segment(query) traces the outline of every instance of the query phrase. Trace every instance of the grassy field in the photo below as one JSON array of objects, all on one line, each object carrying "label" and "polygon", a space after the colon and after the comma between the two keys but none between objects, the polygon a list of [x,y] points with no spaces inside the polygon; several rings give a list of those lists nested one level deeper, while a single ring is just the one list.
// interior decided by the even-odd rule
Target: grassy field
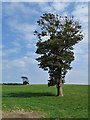
[{"label": "grassy field", "polygon": [[46,85],[2,85],[2,110],[5,111],[19,110],[30,111],[37,111],[43,114],[45,116],[43,117],[54,118],[88,118],[88,86],[86,85],[63,85],[63,89],[64,95],[63,97],[57,97],[56,94],[56,87],[49,87]]}]

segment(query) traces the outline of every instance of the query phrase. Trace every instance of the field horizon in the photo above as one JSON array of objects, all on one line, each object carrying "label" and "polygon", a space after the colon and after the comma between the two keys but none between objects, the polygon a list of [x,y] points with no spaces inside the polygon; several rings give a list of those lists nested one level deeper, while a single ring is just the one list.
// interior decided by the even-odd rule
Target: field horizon
[{"label": "field horizon", "polygon": [[88,118],[88,86],[90,85],[82,85],[68,84],[64,84],[63,86],[63,90],[64,96],[62,97],[57,97],[56,94],[56,87],[48,87],[48,85],[44,84],[32,84],[30,85],[2,85],[2,110],[3,112],[17,110],[22,111],[22,110],[26,112],[31,112],[31,111],[40,113],[42,114],[44,118]]}]

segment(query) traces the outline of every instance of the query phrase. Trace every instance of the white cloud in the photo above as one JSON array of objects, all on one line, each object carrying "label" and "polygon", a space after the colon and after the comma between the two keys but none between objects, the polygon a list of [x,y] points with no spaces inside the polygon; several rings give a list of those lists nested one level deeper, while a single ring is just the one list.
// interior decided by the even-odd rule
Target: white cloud
[{"label": "white cloud", "polygon": [[42,11],[55,13],[64,11],[68,6],[70,3],[59,2],[55,2],[49,3],[51,2],[45,2],[41,3],[39,2],[38,4]]},{"label": "white cloud", "polygon": [[83,28],[84,29],[88,27],[88,3],[76,3],[75,6],[74,12],[73,10],[71,14],[74,15],[77,20],[80,20],[78,21],[82,24]]},{"label": "white cloud", "polygon": [[[7,22],[7,25],[9,21],[9,25],[10,25],[20,31],[21,29],[21,32],[23,28],[23,32],[31,31],[30,30],[30,28],[32,32],[33,24],[35,24],[32,20],[34,15],[39,15],[39,13],[36,9],[32,9],[31,5],[30,7],[30,2],[29,4],[21,2],[6,2],[4,3],[3,4],[3,8],[2,6],[3,10],[3,16],[8,18],[4,20]],[[32,26],[31,25],[29,29],[29,23],[32,22],[32,25],[31,23]]]},{"label": "white cloud", "polygon": [[19,43],[23,40],[23,43],[24,41],[26,47],[29,48],[31,48],[35,43],[35,39],[34,32],[37,27],[35,26],[37,25],[33,25],[28,23],[20,23],[17,21],[12,21],[14,22],[9,21],[9,24],[13,31],[18,31],[19,34],[18,34],[19,44],[17,39],[14,44],[21,45]]},{"label": "white cloud", "polygon": [[75,53],[76,60],[80,60],[80,61],[84,60],[86,63],[87,65],[88,55],[88,4],[86,3],[75,3],[75,8],[72,12],[71,14],[74,15],[75,19],[76,19],[81,23],[82,29],[82,33],[84,34],[84,38],[82,42],[79,42],[81,43],[75,46],[75,51],[74,49]]},{"label": "white cloud", "polygon": [[38,4],[40,8],[41,11],[48,12],[54,12],[54,10],[52,6],[50,6],[52,5],[46,2],[41,2],[43,3],[39,2],[38,3]]},{"label": "white cloud", "polygon": [[9,21],[9,25],[14,29],[22,32],[23,33],[30,33],[34,31],[36,27],[37,26],[27,23],[23,23],[25,22],[21,23],[16,20],[12,21]]},{"label": "white cloud", "polygon": [[84,24],[88,23],[88,3],[77,3],[76,2],[75,9],[72,13],[80,22]]},{"label": "white cloud", "polygon": [[82,43],[84,42],[80,43],[80,45],[76,45],[74,50],[75,56],[75,61],[77,62],[81,62],[86,63],[83,65],[87,65],[88,63],[88,46],[87,46],[83,44]]},{"label": "white cloud", "polygon": [[1,0],[4,2],[89,2],[89,0],[32,0],[34,1],[30,0]]},{"label": "white cloud", "polygon": [[14,39],[16,40],[12,40],[12,42],[11,42],[14,47],[17,48],[21,48],[21,44],[19,39]]},{"label": "white cloud", "polygon": [[13,55],[17,54],[20,50],[20,48],[19,47],[15,48],[17,47],[13,48],[7,50],[7,49],[2,51],[4,52],[2,53],[3,57],[8,57],[9,55]]},{"label": "white cloud", "polygon": [[[26,22],[22,21],[21,23],[17,18],[17,12],[18,10],[22,12],[23,15],[27,14],[27,15],[31,13],[32,11],[35,12],[34,10],[29,7],[26,6],[22,3],[9,3],[9,6],[7,2],[6,6],[5,11],[6,9],[6,13],[4,14],[9,15],[10,15],[10,17],[8,21],[7,22],[8,25],[10,30],[14,33],[12,34],[16,34],[17,38],[13,38],[15,39],[11,40],[11,43],[9,43],[13,45],[13,48],[6,49],[8,48],[6,47],[3,51],[3,57],[5,57],[4,60],[3,59],[4,70],[5,68],[7,69],[14,68],[12,67],[22,68],[24,69],[25,68],[30,64],[34,64],[36,63],[35,58],[35,56],[33,52],[31,52],[25,56],[23,54],[23,57],[19,58],[14,58],[14,60],[9,60],[8,57],[10,55],[12,56],[13,54],[13,56],[18,53],[21,54],[18,52],[22,52],[20,51],[22,48],[22,44],[24,48],[31,48],[32,46],[32,49],[35,45],[35,39],[34,41],[35,35],[34,37],[33,33],[36,28],[36,25],[30,24]],[[12,17],[13,15],[16,16],[15,19]],[[27,53],[27,49],[25,52]],[[8,59],[5,60],[5,58],[6,58]],[[23,45],[22,43],[23,41]]]},{"label": "white cloud", "polygon": [[[2,58],[2,48],[4,47],[1,43],[0,45],[0,61]],[[1,64],[0,63],[0,65],[1,65]]]},{"label": "white cloud", "polygon": [[37,56],[36,54],[32,52],[28,52],[25,57],[24,55],[23,57],[12,60],[3,60],[3,69],[9,69],[15,67],[23,69],[21,68],[26,69],[27,69],[28,65],[32,64],[36,64],[37,63],[35,59]]},{"label": "white cloud", "polygon": [[[32,2],[32,0],[2,0],[2,2]],[[47,2],[49,0],[33,0],[33,2],[45,2],[46,1]]]},{"label": "white cloud", "polygon": [[3,50],[2,55],[4,60],[6,57],[9,58],[11,56],[17,55],[20,51],[22,47],[21,45],[21,41],[20,43],[19,39],[11,39],[10,45],[13,47],[7,48],[7,45],[6,47],[4,43],[3,48]]},{"label": "white cloud", "polygon": [[0,59],[2,59],[2,51],[0,49]]},{"label": "white cloud", "polygon": [[68,6],[70,3],[58,2],[53,2],[52,7],[55,9],[53,10],[59,11],[60,11],[60,12],[65,10]]},{"label": "white cloud", "polygon": [[17,15],[15,14],[17,11],[23,13],[24,16],[28,16],[30,13],[33,14],[39,14],[39,12],[34,9],[31,9],[31,7],[27,6],[26,3],[20,2],[8,2],[10,3],[6,2],[4,3],[3,4],[3,8],[4,12],[8,15],[13,15],[13,14]]},{"label": "white cloud", "polygon": [[66,3],[71,2],[75,2],[73,3],[78,2],[89,2],[89,0],[49,0],[49,2],[68,2]]},{"label": "white cloud", "polygon": [[69,71],[69,72],[66,77],[66,83],[69,83],[74,84],[72,83],[77,84],[88,84],[88,69],[84,69],[86,70],[73,70]]},{"label": "white cloud", "polygon": [[[15,52],[19,52],[19,51],[21,48],[22,43],[24,44],[24,48],[33,48],[31,47],[35,46],[35,37],[33,33],[34,32],[36,28],[36,24],[34,23],[30,24],[30,23],[23,20],[22,19],[22,15],[25,19],[26,18],[31,21],[31,17],[34,13],[34,15],[38,14],[38,11],[34,9],[32,9],[28,4],[27,6],[25,2],[25,4],[21,2],[22,3],[14,2],[15,3],[10,2],[8,3],[3,4],[3,11],[5,12],[3,12],[5,16],[8,16],[7,20],[6,18],[7,26],[8,24],[10,30],[11,30],[13,34],[16,34],[17,38],[14,38],[14,40],[11,40],[11,44],[15,47],[12,49],[7,50],[9,51],[4,51],[4,55],[3,53],[4,57],[6,55],[10,55],[10,54]],[[20,15],[19,13],[20,11]]]},{"label": "white cloud", "polygon": [[2,43],[1,45],[0,43],[0,49],[4,48],[3,47]]},{"label": "white cloud", "polygon": [[50,38],[49,34],[48,36],[41,37],[42,41],[46,41],[46,40],[50,39]]}]

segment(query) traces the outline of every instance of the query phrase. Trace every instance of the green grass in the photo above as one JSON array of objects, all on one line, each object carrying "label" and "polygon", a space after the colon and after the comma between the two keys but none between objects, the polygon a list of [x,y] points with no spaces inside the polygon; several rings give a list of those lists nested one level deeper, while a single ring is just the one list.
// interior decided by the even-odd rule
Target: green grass
[{"label": "green grass", "polygon": [[46,85],[3,85],[2,88],[2,110],[5,111],[20,110],[24,109],[26,111],[37,111],[41,113],[46,117],[51,118],[88,118],[88,86],[86,85],[63,85],[63,90],[64,96],[62,97],[57,97],[56,94],[56,87],[49,87]]}]

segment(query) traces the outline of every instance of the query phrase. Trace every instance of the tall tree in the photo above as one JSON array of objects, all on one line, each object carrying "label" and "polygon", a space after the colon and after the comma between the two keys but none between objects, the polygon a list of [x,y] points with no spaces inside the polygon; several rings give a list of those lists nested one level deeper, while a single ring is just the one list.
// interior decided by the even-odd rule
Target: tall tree
[{"label": "tall tree", "polygon": [[[36,43],[37,48],[36,53],[41,55],[42,56],[36,59],[39,63],[39,67],[43,69],[48,71],[50,78],[48,85],[51,86],[56,85],[57,87],[57,96],[63,96],[62,89],[62,84],[66,74],[72,67],[71,68],[71,63],[74,59],[74,54],[73,50],[74,48],[72,47],[83,39],[83,35],[81,31],[81,26],[79,22],[74,20],[74,17],[66,17],[68,16],[63,17],[59,15],[48,13],[46,13],[41,16],[41,17],[37,22],[40,27],[40,30],[36,31],[36,29],[34,33],[37,37],[38,39],[37,45]],[[45,39],[47,35],[48,37],[48,39],[47,40],[43,40],[44,37]]]}]

